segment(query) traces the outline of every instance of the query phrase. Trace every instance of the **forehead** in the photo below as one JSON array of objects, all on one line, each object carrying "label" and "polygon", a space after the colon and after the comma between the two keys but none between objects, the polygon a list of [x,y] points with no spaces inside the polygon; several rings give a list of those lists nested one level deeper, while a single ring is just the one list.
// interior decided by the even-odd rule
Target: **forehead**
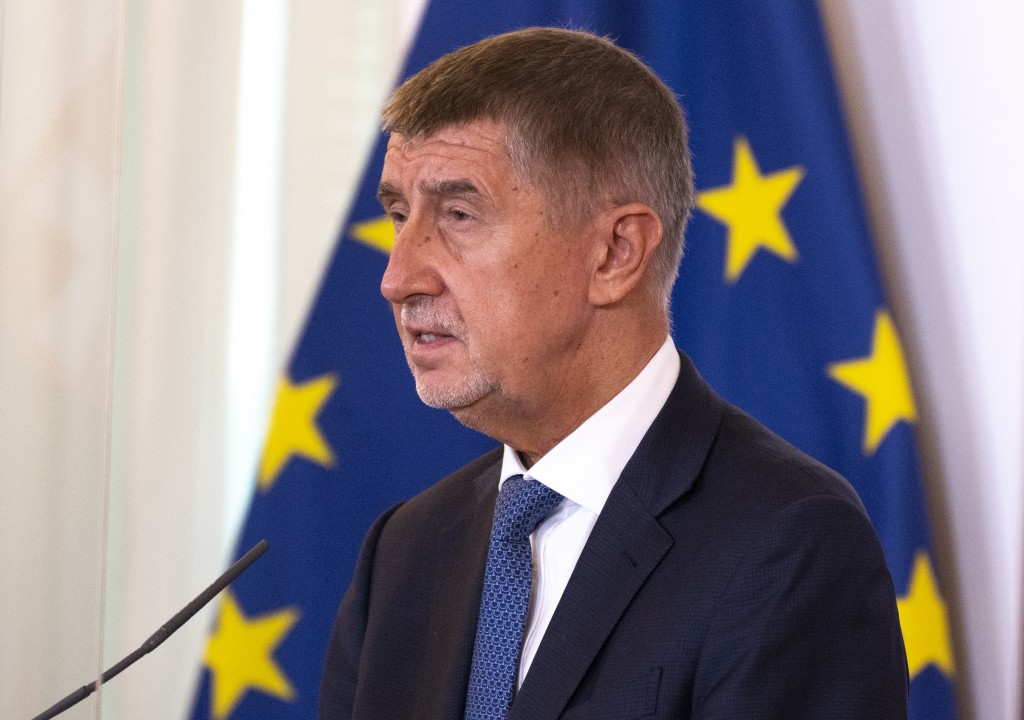
[{"label": "forehead", "polygon": [[487,120],[477,120],[468,123],[446,126],[428,135],[408,137],[396,132],[389,139],[382,178],[391,182],[404,180],[403,176],[410,175],[409,180],[421,180],[433,176],[437,179],[450,179],[453,173],[459,176],[475,175],[494,178],[515,174],[508,149],[505,125]]}]

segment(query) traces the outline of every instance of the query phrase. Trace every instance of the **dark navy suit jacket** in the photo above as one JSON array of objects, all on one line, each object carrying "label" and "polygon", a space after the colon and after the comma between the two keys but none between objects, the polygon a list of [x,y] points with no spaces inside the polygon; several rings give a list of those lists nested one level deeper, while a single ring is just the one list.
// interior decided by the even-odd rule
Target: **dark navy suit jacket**
[{"label": "dark navy suit jacket", "polygon": [[[879,542],[855,493],[840,476],[806,456],[713,393],[684,355],[680,377],[669,399],[624,470],[597,521],[508,716],[510,720],[673,718],[756,720],[893,720],[906,717],[907,669],[892,583]],[[343,599],[327,653],[320,699],[319,720],[397,720],[411,718],[462,720],[486,552],[501,463],[500,449],[488,453],[380,518],[368,533],[351,586]]]}]

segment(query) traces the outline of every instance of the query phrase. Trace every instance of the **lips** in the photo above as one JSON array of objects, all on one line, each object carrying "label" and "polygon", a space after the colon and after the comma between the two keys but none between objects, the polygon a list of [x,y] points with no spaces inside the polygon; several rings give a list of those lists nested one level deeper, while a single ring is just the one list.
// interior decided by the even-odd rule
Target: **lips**
[{"label": "lips", "polygon": [[416,345],[436,345],[443,342],[457,339],[454,335],[438,332],[417,332],[413,331],[412,336],[413,340]]},{"label": "lips", "polygon": [[447,349],[454,344],[459,342],[459,337],[451,332],[448,328],[443,328],[434,322],[429,325],[419,324],[403,323],[403,328],[405,332],[407,350],[410,359],[422,368],[432,367],[447,355]]},{"label": "lips", "polygon": [[410,323],[403,323],[402,327],[415,343],[419,343],[428,344],[448,339],[457,339],[457,337],[449,328],[432,324],[428,326],[426,325]]},{"label": "lips", "polygon": [[452,317],[450,312],[445,312],[435,304],[426,301],[402,305],[400,316],[401,326],[412,339],[414,344],[420,346],[430,346],[453,340],[459,340],[461,336],[461,323]]},{"label": "lips", "polygon": [[455,336],[432,330],[419,331],[406,327],[407,334],[405,344],[407,359],[415,371],[439,370],[446,366],[452,359],[451,351],[459,341]]}]

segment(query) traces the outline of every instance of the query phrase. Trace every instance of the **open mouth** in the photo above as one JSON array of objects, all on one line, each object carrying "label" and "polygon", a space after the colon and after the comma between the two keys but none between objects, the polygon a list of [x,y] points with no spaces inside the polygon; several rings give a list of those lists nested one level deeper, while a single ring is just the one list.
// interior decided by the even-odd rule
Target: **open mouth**
[{"label": "open mouth", "polygon": [[420,345],[432,345],[456,339],[453,335],[446,334],[439,332],[414,332],[413,336],[415,344]]},{"label": "open mouth", "polygon": [[407,305],[402,307],[401,320],[401,325],[412,341],[413,346],[422,347],[438,347],[450,341],[458,340],[458,322],[447,317],[437,309],[420,305]]}]

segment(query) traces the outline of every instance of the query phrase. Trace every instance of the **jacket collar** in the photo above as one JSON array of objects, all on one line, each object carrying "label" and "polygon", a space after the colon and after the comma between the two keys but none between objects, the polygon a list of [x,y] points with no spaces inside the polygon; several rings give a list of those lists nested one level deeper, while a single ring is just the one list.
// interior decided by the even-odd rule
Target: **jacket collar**
[{"label": "jacket collar", "polygon": [[672,393],[617,482],[589,538],[547,630],[529,672],[512,706],[507,720],[552,720],[558,717],[633,597],[673,544],[673,539],[658,522],[658,516],[692,489],[713,443],[726,405],[700,377],[689,358],[681,353],[681,373]]}]

